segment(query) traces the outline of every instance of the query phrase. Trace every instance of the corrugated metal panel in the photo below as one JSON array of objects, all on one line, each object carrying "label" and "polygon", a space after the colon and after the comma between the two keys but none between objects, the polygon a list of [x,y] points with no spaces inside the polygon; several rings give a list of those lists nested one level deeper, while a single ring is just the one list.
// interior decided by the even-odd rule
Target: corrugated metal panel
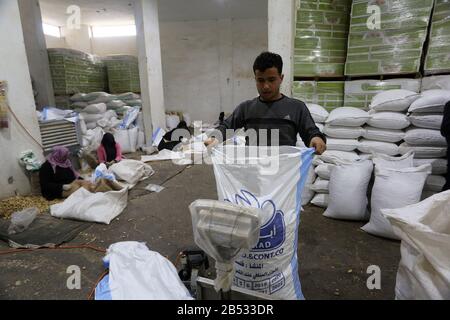
[{"label": "corrugated metal panel", "polygon": [[41,122],[39,123],[44,150],[45,152],[50,151],[53,147],[58,146],[64,146],[71,149],[76,147],[80,147],[80,132],[78,123],[74,123],[64,120],[55,121]]}]

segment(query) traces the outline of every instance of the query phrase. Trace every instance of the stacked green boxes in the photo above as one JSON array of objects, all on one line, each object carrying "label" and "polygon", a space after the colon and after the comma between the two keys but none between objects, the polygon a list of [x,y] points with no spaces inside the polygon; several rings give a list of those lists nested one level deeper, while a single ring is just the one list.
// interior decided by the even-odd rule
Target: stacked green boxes
[{"label": "stacked green boxes", "polygon": [[297,12],[295,48],[295,71],[294,75],[298,77],[342,77],[344,73],[349,22],[349,14],[351,6],[351,0],[300,0]]},{"label": "stacked green boxes", "polygon": [[347,107],[354,107],[369,110],[369,107],[374,96],[386,90],[401,89],[413,91],[419,93],[421,86],[421,79],[394,79],[383,81],[373,80],[367,80],[345,81],[345,90],[344,105]]},{"label": "stacked green boxes", "polygon": [[[433,0],[385,0],[381,1],[365,0],[354,0],[352,6],[345,73],[348,76],[361,76],[417,73],[420,69],[422,53],[433,6]],[[370,30],[371,20],[375,11],[368,10],[371,5],[380,8],[381,14],[380,29]]]},{"label": "stacked green boxes", "polygon": [[109,85],[109,92],[113,94],[118,94],[127,92],[141,93],[139,71],[139,65],[137,57],[133,56],[121,55],[117,55],[115,56],[109,56],[103,59],[106,65]]},{"label": "stacked green boxes", "polygon": [[83,92],[88,92],[105,91],[107,87],[106,71],[104,63],[95,56],[71,49],[48,49],[48,53],[51,73],[53,82],[54,93],[58,96],[65,96]]},{"label": "stacked green boxes", "polygon": [[434,74],[446,72],[450,72],[450,2],[447,0],[435,0],[435,6],[432,18],[430,39],[428,49],[424,70],[426,74]]},{"label": "stacked green boxes", "polygon": [[307,103],[312,103],[320,105],[327,109],[329,111],[343,106],[344,102],[344,81],[328,81],[324,82],[308,81],[295,81],[293,85],[293,97]]}]

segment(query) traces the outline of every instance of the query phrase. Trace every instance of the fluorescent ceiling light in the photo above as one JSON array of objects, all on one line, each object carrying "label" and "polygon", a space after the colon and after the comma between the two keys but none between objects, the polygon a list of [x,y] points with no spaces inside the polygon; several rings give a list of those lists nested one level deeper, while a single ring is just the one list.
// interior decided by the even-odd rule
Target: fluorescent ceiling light
[{"label": "fluorescent ceiling light", "polygon": [[125,26],[92,26],[92,35],[94,38],[109,37],[115,37],[136,36],[136,33],[137,34],[135,25],[129,25]]},{"label": "fluorescent ceiling light", "polygon": [[59,27],[57,26],[50,25],[43,23],[43,30],[45,35],[52,36],[54,37],[61,38],[61,32]]}]

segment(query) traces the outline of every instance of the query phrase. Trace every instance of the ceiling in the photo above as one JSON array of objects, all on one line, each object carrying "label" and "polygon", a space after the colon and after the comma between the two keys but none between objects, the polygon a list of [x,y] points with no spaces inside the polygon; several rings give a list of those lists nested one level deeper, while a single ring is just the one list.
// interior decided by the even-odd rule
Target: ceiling
[{"label": "ceiling", "polygon": [[[159,0],[159,13],[160,21],[177,21],[212,20],[230,18],[240,19],[261,18],[267,18],[267,0]],[[134,24],[134,0],[129,0],[40,0],[41,9],[44,23],[60,26],[64,26],[69,15],[65,12],[70,5],[78,5],[81,9],[81,23],[89,25],[119,25]]]}]

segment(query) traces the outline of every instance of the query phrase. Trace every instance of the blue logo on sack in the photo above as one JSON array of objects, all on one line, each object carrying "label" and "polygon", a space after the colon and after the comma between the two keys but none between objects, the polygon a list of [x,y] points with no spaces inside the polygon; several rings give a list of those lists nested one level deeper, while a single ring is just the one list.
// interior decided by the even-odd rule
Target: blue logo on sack
[{"label": "blue logo on sack", "polygon": [[[234,204],[257,208],[267,212],[271,212],[271,218],[265,225],[261,227],[260,234],[260,238],[258,243],[252,251],[270,251],[278,248],[285,242],[285,229],[284,214],[281,210],[277,210],[275,203],[271,200],[267,200],[260,204],[260,201],[251,193],[245,190],[241,190],[241,194],[235,194]],[[228,198],[224,201],[232,202]]]}]

